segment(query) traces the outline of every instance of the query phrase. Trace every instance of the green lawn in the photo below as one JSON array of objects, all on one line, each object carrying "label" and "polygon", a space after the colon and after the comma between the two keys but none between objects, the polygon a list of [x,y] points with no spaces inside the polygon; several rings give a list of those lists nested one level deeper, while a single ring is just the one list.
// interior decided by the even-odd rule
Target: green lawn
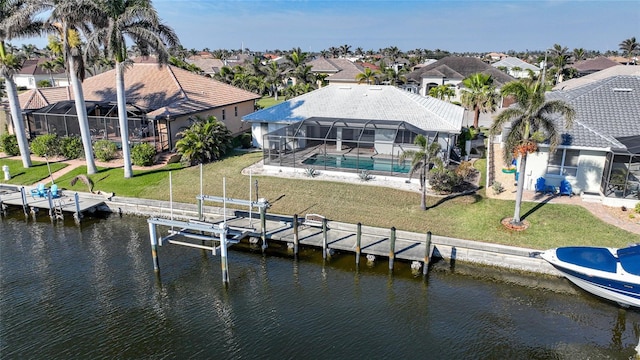
[{"label": "green lawn", "polygon": [[285,97],[284,96],[280,96],[278,97],[278,101],[276,101],[274,97],[270,97],[266,96],[259,99],[257,103],[263,108],[268,108],[275,105],[279,104],[285,101]]},{"label": "green lawn", "polygon": [[[0,175],[0,179],[3,183],[14,184],[20,184],[31,185],[41,181],[46,182],[51,181],[49,174],[49,170],[46,162],[32,161],[32,167],[28,169],[24,169],[20,160],[0,159],[0,170],[4,165],[8,165],[11,178],[9,181],[4,181],[4,171]],[[67,166],[65,163],[53,162],[50,164],[51,172],[53,173]]]},{"label": "green lawn", "polygon": [[[268,199],[272,205],[268,212],[287,215],[313,213],[319,213],[332,220],[382,227],[395,227],[400,230],[422,232],[431,231],[437,235],[541,249],[567,245],[593,245],[619,247],[635,241],[640,241],[640,236],[625,231],[597,219],[583,207],[570,205],[523,203],[521,213],[532,226],[524,232],[514,232],[504,229],[500,223],[500,219],[514,215],[514,202],[487,198],[482,189],[476,194],[443,201],[443,198],[429,197],[427,201],[429,209],[422,212],[419,207],[420,194],[381,187],[306,179],[291,179],[267,176],[253,176],[259,182],[259,196]],[[124,180],[122,169],[99,169],[98,173],[91,176],[97,190],[112,192],[119,196],[169,200],[169,173],[172,173],[173,197],[175,202],[196,203],[195,197],[199,192],[199,167],[182,168],[176,163],[161,169],[149,171],[134,171],[134,178]],[[238,153],[221,161],[203,166],[204,194],[218,196],[223,196],[223,178],[226,178],[226,196],[232,198],[249,199],[249,177],[240,173],[242,169],[260,160],[261,153]],[[55,181],[63,188],[87,191],[87,187],[79,182],[72,188],[69,183],[74,176],[87,172],[85,167],[81,167]],[[484,169],[484,160],[477,162],[477,169]],[[23,179],[37,179],[29,174]],[[38,180],[23,182],[30,185]],[[25,172],[40,170],[35,167]]]}]

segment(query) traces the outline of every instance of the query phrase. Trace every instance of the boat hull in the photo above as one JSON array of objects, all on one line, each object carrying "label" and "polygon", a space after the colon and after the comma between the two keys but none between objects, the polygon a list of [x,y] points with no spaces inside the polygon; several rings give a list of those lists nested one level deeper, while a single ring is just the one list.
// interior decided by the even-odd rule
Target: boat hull
[{"label": "boat hull", "polygon": [[617,272],[607,272],[581,266],[559,260],[554,249],[543,252],[540,256],[547,261],[566,277],[566,278],[577,286],[590,293],[599,297],[615,302],[624,307],[631,307],[640,308],[640,277],[623,272],[618,265]]}]

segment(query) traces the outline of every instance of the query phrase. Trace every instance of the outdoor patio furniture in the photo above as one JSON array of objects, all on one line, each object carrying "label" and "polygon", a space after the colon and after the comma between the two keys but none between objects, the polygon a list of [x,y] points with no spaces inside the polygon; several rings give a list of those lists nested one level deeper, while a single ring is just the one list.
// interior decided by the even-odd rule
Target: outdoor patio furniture
[{"label": "outdoor patio furniture", "polygon": [[60,192],[59,194],[58,186],[57,184],[53,184],[50,189],[51,196],[52,198],[56,198],[60,197]]},{"label": "outdoor patio furniture", "polygon": [[560,184],[559,193],[559,195],[568,195],[570,198],[573,194],[572,191],[572,187],[570,183],[566,180],[562,180]]},{"label": "outdoor patio furniture", "polygon": [[36,188],[31,190],[31,194],[32,198],[41,197],[39,198],[45,197],[47,196],[47,192],[48,190],[46,189],[44,184],[38,184]]},{"label": "outdoor patio furniture", "polygon": [[546,181],[543,177],[539,177],[536,181],[535,188],[535,192],[538,193],[538,192],[545,193],[547,190]]}]

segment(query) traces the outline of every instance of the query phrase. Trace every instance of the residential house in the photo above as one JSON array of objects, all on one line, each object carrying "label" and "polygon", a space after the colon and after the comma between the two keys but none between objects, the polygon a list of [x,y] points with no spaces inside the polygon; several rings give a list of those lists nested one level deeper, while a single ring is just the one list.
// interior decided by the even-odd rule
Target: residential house
[{"label": "residential house", "polygon": [[640,76],[640,66],[635,66],[617,65],[577,78],[573,78],[562,82],[554,86],[553,90],[569,90],[615,76],[620,75]]},{"label": "residential house", "polygon": [[194,65],[201,69],[204,75],[211,77],[220,72],[221,68],[226,65],[224,61],[220,59],[216,59],[211,56],[205,56],[207,57],[200,56],[197,56],[186,59],[185,62]]},{"label": "residential house", "polygon": [[410,164],[399,163],[399,157],[405,150],[415,149],[414,140],[418,134],[424,135],[430,142],[437,141],[441,146],[441,157],[448,162],[461,130],[464,111],[462,107],[430,97],[424,97],[404,91],[394,86],[376,85],[331,85],[294,98],[272,107],[244,116],[243,121],[251,125],[254,146],[263,148],[264,166],[302,170],[311,166],[319,166],[324,170],[347,172],[371,171],[379,175],[398,175],[406,177]]},{"label": "residential house", "polygon": [[447,85],[453,87],[456,91],[456,96],[451,100],[458,101],[463,80],[469,76],[476,73],[484,73],[492,76],[494,83],[498,88],[508,82],[516,80],[513,77],[497,69],[477,58],[469,57],[465,57],[449,56],[407,74],[408,85],[418,86],[420,95],[427,96],[431,88],[441,85]]},{"label": "residential house", "polygon": [[575,109],[576,115],[573,126],[566,130],[560,118],[555,119],[556,125],[561,132],[562,142],[555,153],[550,154],[548,145],[542,144],[537,152],[528,156],[524,178],[526,190],[534,190],[536,181],[539,177],[545,178],[548,184],[558,186],[563,179],[569,181],[575,193],[601,201],[604,205],[633,207],[640,199],[640,76],[619,75],[591,82],[579,87],[573,87],[569,90],[553,91],[546,94],[547,100],[563,100]]},{"label": "residential house", "polygon": [[578,74],[576,75],[579,77],[591,74],[620,64],[603,56],[600,56],[595,58],[581,61],[572,64],[572,67],[576,69]]},{"label": "residential house", "polygon": [[[181,131],[189,127],[196,116],[203,117],[214,116],[225,124],[234,136],[249,130],[249,126],[241,120],[242,116],[255,112],[255,101],[261,97],[255,94],[173,66],[161,66],[149,63],[135,63],[126,69],[125,82],[130,137],[140,142],[152,142],[160,152],[173,149]],[[80,134],[76,118],[73,94],[69,87],[51,88],[37,89],[21,94],[19,98],[25,121],[25,127],[31,137],[47,133],[55,133],[62,136]],[[118,122],[115,81],[115,69],[84,80],[83,86],[84,94],[89,116],[89,123],[94,139],[104,138],[119,143],[121,138]],[[9,117],[8,105],[4,104]]]},{"label": "residential house", "polygon": [[491,66],[500,70],[504,69],[506,73],[515,78],[530,78],[529,71],[531,71],[536,76],[540,74],[541,69],[534,65],[528,63],[518,58],[514,57],[507,57],[499,61],[492,63]]},{"label": "residential house", "polygon": [[356,76],[364,71],[364,67],[359,64],[343,58],[329,58],[319,57],[305,64],[311,66],[311,72],[318,74],[324,74],[328,75],[325,80],[330,84],[357,84]]},{"label": "residential house", "polygon": [[22,67],[13,77],[15,83],[18,88],[35,89],[39,81],[48,81],[53,86],[67,86],[69,82],[63,67],[50,72],[39,66],[49,60],[41,58],[39,59],[28,59],[23,62]]}]

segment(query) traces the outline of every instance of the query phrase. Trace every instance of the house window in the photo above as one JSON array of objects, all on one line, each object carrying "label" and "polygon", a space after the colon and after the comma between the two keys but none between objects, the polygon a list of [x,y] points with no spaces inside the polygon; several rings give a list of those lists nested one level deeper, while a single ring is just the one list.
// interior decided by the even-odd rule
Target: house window
[{"label": "house window", "polygon": [[226,120],[226,110],[224,109],[222,109],[222,119],[223,121]]},{"label": "house window", "polygon": [[577,171],[579,160],[579,150],[562,149],[558,149],[554,154],[550,154],[547,169],[547,174],[554,175],[565,176],[569,176],[576,177]]},{"label": "house window", "polygon": [[238,115],[238,108],[236,105],[234,108],[235,117],[239,116]]}]

